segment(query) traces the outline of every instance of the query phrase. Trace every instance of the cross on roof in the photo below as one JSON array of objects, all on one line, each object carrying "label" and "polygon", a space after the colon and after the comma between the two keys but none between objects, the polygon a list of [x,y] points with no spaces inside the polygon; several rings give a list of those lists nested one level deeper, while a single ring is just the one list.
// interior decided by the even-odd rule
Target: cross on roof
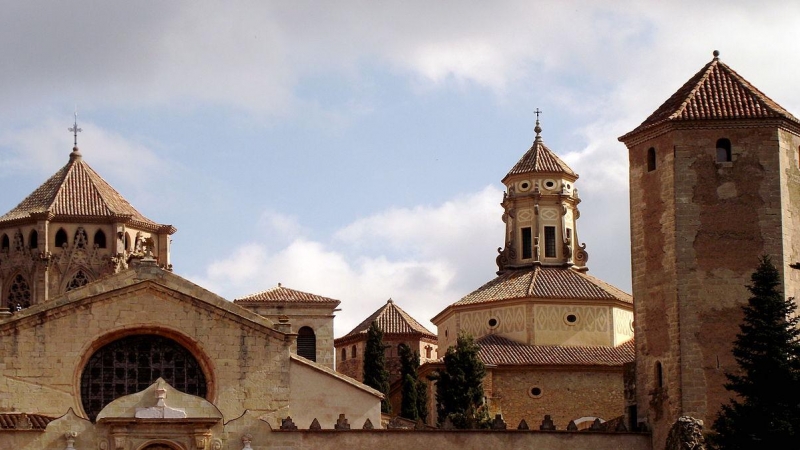
[{"label": "cross on roof", "polygon": [[539,108],[535,108],[537,109],[533,112],[535,113],[537,117],[537,121],[538,121],[539,117],[542,112]]},{"label": "cross on roof", "polygon": [[74,114],[74,123],[73,127],[68,128],[68,131],[72,132],[74,136],[74,146],[77,147],[77,134],[78,132],[82,132],[82,129],[77,127],[77,109]]}]

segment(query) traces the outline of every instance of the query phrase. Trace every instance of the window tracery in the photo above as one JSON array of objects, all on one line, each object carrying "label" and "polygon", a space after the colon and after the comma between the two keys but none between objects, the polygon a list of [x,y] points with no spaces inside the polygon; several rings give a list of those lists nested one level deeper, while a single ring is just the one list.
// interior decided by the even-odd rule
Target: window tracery
[{"label": "window tracery", "polygon": [[7,306],[12,313],[30,307],[31,303],[31,291],[28,282],[22,274],[17,274],[14,278],[9,290],[7,298]]},{"label": "window tracery", "polygon": [[119,339],[102,347],[93,354],[85,366],[81,375],[81,400],[83,408],[90,420],[94,421],[98,413],[109,403],[117,398],[144,390],[161,377],[177,390],[200,397],[205,397],[207,393],[206,378],[197,360],[191,352],[173,340],[162,336],[150,335],[134,335]]},{"label": "window tracery", "polygon": [[78,270],[73,276],[67,285],[65,291],[67,292],[72,290],[83,286],[89,283],[89,279],[83,270]]},{"label": "window tracery", "polygon": [[74,247],[78,249],[86,249],[88,242],[88,237],[86,232],[83,227],[79,227],[76,231],[74,238]]}]

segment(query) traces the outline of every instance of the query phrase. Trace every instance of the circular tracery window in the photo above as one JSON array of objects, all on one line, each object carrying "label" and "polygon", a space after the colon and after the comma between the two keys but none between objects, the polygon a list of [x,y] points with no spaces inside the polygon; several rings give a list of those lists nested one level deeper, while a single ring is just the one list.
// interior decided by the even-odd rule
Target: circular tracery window
[{"label": "circular tracery window", "polygon": [[176,342],[166,337],[151,335],[135,335],[122,338],[104,346],[94,353],[84,368],[81,378],[81,397],[83,407],[90,420],[94,421],[98,413],[109,403],[119,397],[142,391],[161,377],[177,390],[205,398],[207,391],[205,375],[195,357],[186,349]]}]

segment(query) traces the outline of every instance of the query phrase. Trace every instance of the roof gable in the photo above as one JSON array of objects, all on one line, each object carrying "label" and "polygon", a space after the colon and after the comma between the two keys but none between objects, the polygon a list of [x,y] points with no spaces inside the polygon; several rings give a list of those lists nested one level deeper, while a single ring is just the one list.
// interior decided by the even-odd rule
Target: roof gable
[{"label": "roof gable", "polygon": [[329,304],[334,307],[342,303],[338,300],[287,288],[283,286],[279,283],[277,287],[272,288],[240,298],[234,300],[234,303],[299,303],[322,304]]},{"label": "roof gable", "polygon": [[168,227],[171,233],[175,231],[171,226],[160,225],[144,216],[137,210],[84,161],[76,146],[71,154],[69,162],[58,171],[13,209],[0,218],[0,223],[29,218],[34,214],[50,214],[58,218],[71,218],[80,217],[129,219],[141,226],[152,229]]},{"label": "roof gable", "polygon": [[771,119],[780,118],[800,123],[794,116],[751,84],[735,71],[719,60],[717,51],[715,57],[691,78],[635,129],[619,139],[624,140],[630,136],[644,130],[666,122],[694,120],[748,119]]},{"label": "roof gable", "polygon": [[340,339],[361,334],[366,334],[372,322],[376,322],[377,324],[385,334],[420,334],[432,338],[437,336],[428,330],[407,313],[394,303],[391,298],[384,305],[363,321],[352,330]]}]

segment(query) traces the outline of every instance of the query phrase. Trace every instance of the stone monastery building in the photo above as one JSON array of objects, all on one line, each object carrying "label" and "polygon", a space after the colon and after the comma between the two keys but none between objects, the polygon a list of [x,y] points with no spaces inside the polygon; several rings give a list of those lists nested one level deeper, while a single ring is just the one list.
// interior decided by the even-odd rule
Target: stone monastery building
[{"label": "stone monastery building", "polygon": [[[497,276],[434,316],[432,333],[390,299],[348,334],[334,340],[333,321],[340,301],[280,286],[230,302],[171,272],[169,240],[176,228],[147,219],[89,167],[75,145],[65,166],[0,219],[0,448],[39,449],[164,450],[302,448],[487,448],[662,449],[674,420],[686,414],[710,423],[729,395],[724,388],[724,373],[737,368],[730,351],[748,295],[745,287],[761,255],[769,255],[783,274],[785,296],[800,298],[800,272],[791,268],[800,262],[800,121],[719,60],[715,57],[639,125],[620,139],[629,149],[633,296],[587,274],[588,252],[579,239],[577,174],[544,144],[538,119],[533,145],[503,179],[502,219],[506,226],[497,258]],[[420,353],[422,377],[441,366],[440,358],[461,332],[473,335],[481,346],[480,357],[488,367],[484,384],[487,405],[512,429],[486,431],[381,430],[380,393],[360,383],[367,327],[375,320],[385,329],[389,360],[402,342]],[[568,422],[585,428],[596,419],[616,419],[618,433],[566,431]],[[532,431],[514,429],[524,419]]]}]

